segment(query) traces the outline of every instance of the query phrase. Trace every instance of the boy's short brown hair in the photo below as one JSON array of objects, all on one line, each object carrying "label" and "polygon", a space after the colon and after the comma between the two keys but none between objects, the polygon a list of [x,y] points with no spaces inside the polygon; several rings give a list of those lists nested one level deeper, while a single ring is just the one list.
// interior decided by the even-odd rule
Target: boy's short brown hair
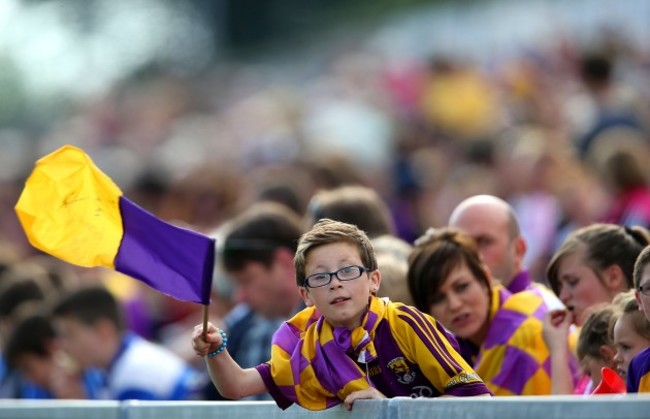
[{"label": "boy's short brown hair", "polygon": [[377,269],[377,262],[375,253],[372,245],[366,233],[358,228],[354,225],[328,219],[322,219],[314,225],[312,229],[301,236],[298,245],[294,260],[296,275],[296,281],[298,286],[304,286],[305,274],[308,253],[312,250],[320,246],[340,242],[350,243],[357,246],[362,265],[372,271]]}]

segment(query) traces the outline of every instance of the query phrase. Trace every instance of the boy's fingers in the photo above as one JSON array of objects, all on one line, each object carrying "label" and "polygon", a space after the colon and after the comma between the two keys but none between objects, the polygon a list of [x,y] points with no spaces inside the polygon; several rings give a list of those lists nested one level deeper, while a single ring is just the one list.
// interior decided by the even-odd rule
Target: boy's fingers
[{"label": "boy's fingers", "polygon": [[344,405],[347,410],[351,410],[355,399],[354,393],[346,397],[344,401]]}]

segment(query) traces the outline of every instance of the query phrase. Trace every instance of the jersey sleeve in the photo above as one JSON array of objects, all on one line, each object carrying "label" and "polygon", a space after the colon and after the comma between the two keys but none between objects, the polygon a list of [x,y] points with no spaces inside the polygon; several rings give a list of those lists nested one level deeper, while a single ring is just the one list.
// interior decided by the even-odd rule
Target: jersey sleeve
[{"label": "jersey sleeve", "polygon": [[262,379],[269,393],[272,397],[278,406],[280,408],[284,410],[291,406],[293,403],[292,401],[285,397],[273,379],[271,373],[271,367],[270,362],[262,363],[255,367]]},{"label": "jersey sleeve", "polygon": [[433,318],[412,307],[400,304],[395,310],[395,314],[391,318],[391,329],[398,345],[406,357],[412,362],[416,363],[433,386],[443,395],[460,396],[472,396],[491,393],[482,380],[471,367],[460,355],[451,343],[456,341],[453,337],[449,338],[446,329]]},{"label": "jersey sleeve", "polygon": [[650,392],[650,348],[646,348],[634,357],[630,363],[627,376],[627,389],[628,393],[645,393]]}]

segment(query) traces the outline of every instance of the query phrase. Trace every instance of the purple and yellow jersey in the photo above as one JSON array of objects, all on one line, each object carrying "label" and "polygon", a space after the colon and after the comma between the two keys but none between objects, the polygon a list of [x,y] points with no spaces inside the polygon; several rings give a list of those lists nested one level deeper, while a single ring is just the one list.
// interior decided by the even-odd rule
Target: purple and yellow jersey
[{"label": "purple and yellow jersey", "polygon": [[[535,293],[527,291],[511,294],[503,287],[497,286],[493,288],[490,312],[490,326],[485,340],[472,358],[475,370],[495,396],[528,395],[551,395],[550,354],[542,336],[543,318],[547,308],[542,298]],[[460,342],[466,347],[465,342]]]},{"label": "purple and yellow jersey", "polygon": [[[271,360],[257,367],[269,391],[280,407],[284,409],[294,403],[311,410],[321,410],[339,404],[351,393],[372,386],[388,397],[406,396],[415,397],[434,397],[442,395],[469,396],[489,393],[488,389],[479,377],[457,352],[444,328],[431,317],[409,306],[372,297],[369,311],[362,326],[352,331],[340,328],[332,329],[324,319],[311,307],[304,310],[283,325],[274,336]],[[352,348],[363,346],[363,351],[346,350],[347,344],[341,345],[347,335],[351,335]],[[359,339],[353,337],[358,333]]]},{"label": "purple and yellow jersey", "polygon": [[635,356],[629,364],[627,376],[627,393],[646,393],[650,392],[650,348],[646,348]]}]

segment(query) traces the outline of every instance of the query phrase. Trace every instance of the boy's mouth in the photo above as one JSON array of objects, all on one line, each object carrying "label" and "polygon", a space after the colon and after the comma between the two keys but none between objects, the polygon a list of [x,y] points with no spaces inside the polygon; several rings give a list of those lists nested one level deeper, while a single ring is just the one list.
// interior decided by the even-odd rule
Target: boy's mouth
[{"label": "boy's mouth", "polygon": [[336,304],[344,302],[350,299],[347,297],[338,297],[334,299],[329,303],[332,304]]}]

